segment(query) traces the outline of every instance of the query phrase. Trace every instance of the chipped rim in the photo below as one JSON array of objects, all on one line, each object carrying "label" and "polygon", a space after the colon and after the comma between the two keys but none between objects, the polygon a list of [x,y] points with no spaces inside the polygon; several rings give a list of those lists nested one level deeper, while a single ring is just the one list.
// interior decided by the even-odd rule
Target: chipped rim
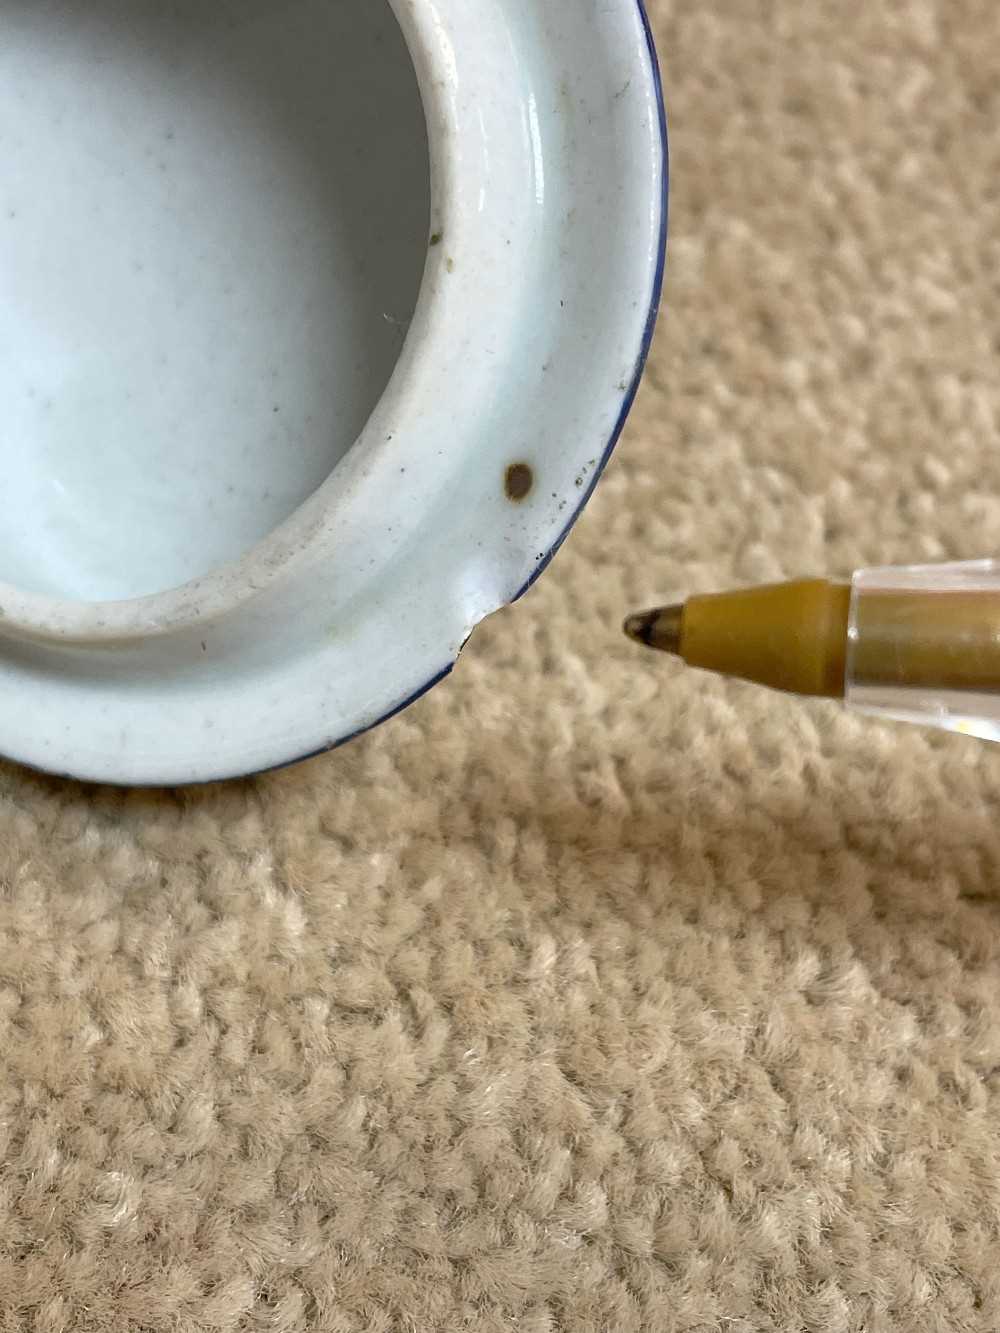
[{"label": "chipped rim", "polygon": [[[642,382],[652,346],[658,319],[664,283],[669,220],[669,194],[670,180],[669,141],[663,81],[654,37],[645,0],[635,0],[645,35],[657,108],[662,152],[662,182],[657,263],[644,332],[634,375],[623,397],[616,425],[595,468],[582,499],[561,532],[532,571],[531,575],[509,603],[513,605],[528,593],[555,558],[587,506],[613,455],[626,425]],[[279,772],[332,752],[366,735],[393,720],[418,702],[449,677],[457,665],[457,657],[402,701],[374,721],[314,750],[265,768],[214,780],[221,782]]]},{"label": "chipped rim", "polygon": [[[661,77],[653,35],[644,0],[633,0],[633,15],[638,17],[636,57],[644,44],[646,51],[647,98],[651,113],[649,133],[653,170],[659,172],[659,189],[654,174],[651,181],[648,256],[652,282],[647,301],[634,303],[638,315],[645,307],[645,319],[637,321],[636,352],[631,371],[622,376],[622,393],[608,419],[614,423],[567,522],[561,525],[556,537],[540,543],[544,548],[533,560],[529,575],[519,587],[515,577],[511,585],[518,590],[508,594],[499,605],[516,603],[534,584],[555,557],[589,501],[621,435],[637,395],[652,344],[662,294],[668,225],[669,167],[667,124]],[[405,697],[362,725],[345,729],[316,747],[298,748],[288,757],[264,764],[250,760],[203,776],[196,773],[159,779],[146,768],[146,775],[122,776],[111,772],[103,765],[89,766],[90,772],[72,771],[76,766],[68,756],[52,765],[21,755],[8,749],[10,759],[31,770],[87,784],[178,788],[245,779],[288,768],[336,749],[395,718],[451,674],[461,653],[460,637],[448,651],[450,659],[428,676],[418,688],[405,691]]]}]

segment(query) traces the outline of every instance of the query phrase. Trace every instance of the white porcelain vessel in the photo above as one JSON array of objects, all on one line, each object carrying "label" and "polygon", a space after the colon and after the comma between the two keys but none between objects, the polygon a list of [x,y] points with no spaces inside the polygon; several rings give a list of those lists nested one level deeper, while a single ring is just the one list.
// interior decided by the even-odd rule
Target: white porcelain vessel
[{"label": "white porcelain vessel", "polygon": [[476,623],[523,592],[551,559],[586,500],[619,433],[637,387],[659,299],[666,223],[666,138],[655,56],[639,0],[212,0],[0,0],[0,384],[5,410],[0,444],[5,483],[0,548],[0,753],[44,770],[105,782],[158,785],[212,780],[269,769],[336,745],[392,715],[448,673]]}]

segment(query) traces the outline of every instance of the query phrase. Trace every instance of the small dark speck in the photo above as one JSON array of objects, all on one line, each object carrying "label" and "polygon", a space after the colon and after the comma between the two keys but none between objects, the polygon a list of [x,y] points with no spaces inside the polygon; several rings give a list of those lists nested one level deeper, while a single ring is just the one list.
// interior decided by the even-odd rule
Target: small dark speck
[{"label": "small dark speck", "polygon": [[564,300],[560,300],[560,308],[565,308],[565,302]]},{"label": "small dark speck", "polygon": [[400,474],[405,474],[406,470],[406,468],[401,466],[400,470]]},{"label": "small dark speck", "polygon": [[277,415],[280,411],[280,406],[276,404],[273,408],[273,413]]},{"label": "small dark speck", "polygon": [[617,389],[621,392],[625,392],[628,388],[628,383],[623,379],[618,382]]},{"label": "small dark speck", "polygon": [[435,232],[430,237],[430,241],[429,243],[431,247],[436,247],[442,242],[442,232]]},{"label": "small dark speck", "polygon": [[207,644],[205,641],[201,641],[201,647],[203,652],[207,652]]},{"label": "small dark speck", "polygon": [[15,220],[17,216],[16,210],[9,210],[7,214],[8,220]]},{"label": "small dark speck", "polygon": [[509,465],[505,475],[505,491],[508,498],[516,503],[528,498],[534,484],[534,475],[532,467],[523,461]]},{"label": "small dark speck", "polygon": [[584,480],[582,476],[578,476],[575,480],[575,484],[578,488],[583,486],[583,480]]},{"label": "small dark speck", "polygon": [[450,273],[454,272],[455,266],[455,262],[452,257],[448,257],[446,261],[446,270]]}]

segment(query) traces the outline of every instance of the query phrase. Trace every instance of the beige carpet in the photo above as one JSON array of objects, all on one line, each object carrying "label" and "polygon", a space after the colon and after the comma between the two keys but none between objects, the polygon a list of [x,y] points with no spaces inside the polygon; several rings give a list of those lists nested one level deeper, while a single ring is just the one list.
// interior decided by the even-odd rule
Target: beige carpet
[{"label": "beige carpet", "polygon": [[1000,9],[993,0],[662,0],[653,8],[670,96],[674,168],[672,252],[663,323],[641,405],[593,507],[537,591],[479,631],[454,678],[400,720],[343,752],[257,782],[170,797],[100,792],[0,770],[0,1326],[5,1332],[256,1330],[688,1331],[998,1330],[1000,1315],[1000,749],[884,725],[679,672],[619,638],[622,613],[661,596],[783,574],[848,571],[858,562],[996,554],[1000,540],[1000,223]]}]

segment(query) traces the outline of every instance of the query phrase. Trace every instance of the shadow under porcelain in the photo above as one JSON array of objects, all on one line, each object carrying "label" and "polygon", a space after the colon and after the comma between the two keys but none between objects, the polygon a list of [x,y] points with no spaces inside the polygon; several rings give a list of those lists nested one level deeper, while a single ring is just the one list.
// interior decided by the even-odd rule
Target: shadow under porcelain
[{"label": "shadow under porcelain", "polygon": [[6,409],[0,444],[7,517],[0,529],[0,580],[25,592],[80,603],[139,598],[178,587],[244,555],[292,514],[324,481],[356,440],[392,376],[418,296],[429,242],[430,174],[424,112],[410,55],[386,0],[217,1],[93,0],[84,8],[68,0],[1,0],[0,95],[5,167],[0,194],[0,390]]}]

